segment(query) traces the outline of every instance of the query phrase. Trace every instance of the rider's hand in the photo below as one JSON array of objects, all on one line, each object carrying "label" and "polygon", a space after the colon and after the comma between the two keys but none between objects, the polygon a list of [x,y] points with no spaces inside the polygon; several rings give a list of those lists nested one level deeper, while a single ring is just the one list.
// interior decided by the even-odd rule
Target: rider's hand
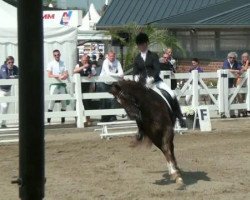
[{"label": "rider's hand", "polygon": [[154,78],[152,77],[147,77],[146,82],[146,87],[151,88],[153,84],[154,80]]},{"label": "rider's hand", "polygon": [[139,75],[135,75],[134,77],[134,81],[137,82],[139,82],[139,78],[140,80]]}]

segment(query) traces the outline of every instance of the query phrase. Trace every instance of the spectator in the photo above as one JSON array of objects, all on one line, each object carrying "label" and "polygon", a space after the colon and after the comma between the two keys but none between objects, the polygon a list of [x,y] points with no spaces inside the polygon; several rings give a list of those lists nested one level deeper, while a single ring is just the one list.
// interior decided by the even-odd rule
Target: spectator
[{"label": "spectator", "polygon": [[176,73],[177,64],[176,66],[176,61],[173,57],[173,49],[171,48],[167,48],[166,50],[165,48],[165,53],[167,53],[168,54],[170,58],[169,57],[169,61],[173,67],[173,68]]},{"label": "spectator", "polygon": [[[95,75],[95,71],[94,67],[92,70],[92,67],[90,63],[89,57],[87,55],[83,55],[81,58],[81,59],[80,63],[76,65],[74,69],[74,73],[79,73],[81,77],[82,76],[89,77],[89,78]],[[91,83],[87,82],[82,82],[81,85],[81,89],[82,93],[86,93],[91,91],[90,90]],[[90,109],[91,100],[90,99],[86,99],[82,101],[85,109],[88,110]],[[92,124],[91,119],[90,121],[90,116],[87,116],[85,126],[91,126]]]},{"label": "spectator", "polygon": [[242,72],[247,71],[248,68],[249,70],[250,64],[250,59],[249,61],[250,58],[248,53],[246,52],[242,54],[241,59],[240,66],[241,64],[241,70]]},{"label": "spectator", "polygon": [[92,55],[91,65],[95,67],[97,67],[98,64],[96,55]]},{"label": "spectator", "polygon": [[[53,51],[54,60],[48,63],[47,67],[48,77],[49,78],[54,78],[60,81],[62,80],[66,80],[68,77],[68,70],[63,61],[61,60],[60,59],[61,55],[59,49],[58,51],[57,49]],[[61,82],[62,83],[55,83],[50,85],[50,95],[59,94],[65,94],[67,93],[66,88],[66,84]],[[55,100],[51,100],[49,103],[48,110],[48,112],[52,112],[55,104]],[[66,100],[61,100],[61,111],[66,111],[66,107],[67,105]],[[61,123],[65,123],[65,117],[62,117],[61,119]],[[48,118],[47,121],[49,123],[51,122],[51,118]]]},{"label": "spectator", "polygon": [[[223,62],[223,66],[222,69],[227,69],[232,73],[236,75],[236,77],[240,74],[241,70],[241,67],[237,60],[237,53],[235,52],[229,52],[227,56],[227,59]],[[234,78],[229,78],[229,88],[232,88],[236,86],[236,79]],[[234,110],[230,110],[230,117],[232,118],[236,118],[236,116]],[[226,117],[224,113],[222,113],[221,116],[223,118],[225,118]]]},{"label": "spectator", "polygon": [[[163,71],[171,71],[171,73],[172,77],[173,77],[176,71],[175,70],[175,69],[170,61],[171,59],[170,55],[168,53],[164,53],[163,55],[164,56],[159,59],[160,63],[160,70]],[[174,90],[175,90],[177,86],[177,82],[176,79],[171,79],[171,89]]]},{"label": "spectator", "polygon": [[[250,66],[249,58],[249,54],[246,52],[242,54],[241,58],[240,67],[241,65],[241,70],[237,78],[236,86],[237,84],[237,87],[240,83],[241,84],[242,79],[241,74],[245,72]],[[243,109],[239,109],[241,110],[238,110],[238,117],[247,117],[247,110]],[[238,101],[239,103],[243,103],[245,98],[245,96],[246,95],[238,93],[240,94],[237,95]],[[245,82],[244,85],[245,87]]]},{"label": "spectator", "polygon": [[[101,76],[112,76],[114,77],[123,78],[124,75],[123,70],[121,64],[116,58],[116,56],[114,52],[110,51],[107,56],[103,63],[102,68],[100,75]],[[102,99],[101,103],[101,107],[102,109],[115,108],[115,101],[110,99]],[[100,83],[100,90],[103,92],[108,92],[110,89],[112,82],[106,82],[104,83]],[[113,121],[117,120],[115,115],[110,115],[108,116],[102,116],[101,120],[102,122]]]},{"label": "spectator", "polygon": [[[101,67],[98,66],[98,61],[95,59],[97,59],[96,55],[92,55],[91,65],[92,69],[93,76],[94,75],[98,75],[99,77],[100,73]],[[92,92],[95,92],[96,90],[96,83],[92,82],[90,85],[90,90],[88,91]]]},{"label": "spectator", "polygon": [[98,61],[96,62],[98,62],[98,66],[102,66],[104,59],[104,55],[101,53],[99,53]]},{"label": "spectator", "polygon": [[[190,74],[193,70],[197,70],[199,74],[200,73],[204,71],[203,70],[199,65],[199,59],[197,58],[193,58],[192,61],[192,65],[189,70]],[[186,95],[185,100],[186,105],[189,105],[191,100],[192,95]],[[189,90],[193,91],[192,90],[192,84],[189,85]],[[198,87],[199,90],[201,88],[199,84]]]},{"label": "spectator", "polygon": [[[4,65],[1,66],[0,73],[0,79],[13,79],[18,77],[18,68],[15,64],[14,66],[14,57],[12,56],[8,56],[5,61]],[[9,96],[10,96],[11,90],[11,85],[1,85],[0,88],[0,97]],[[8,107],[9,103],[5,102],[4,102],[0,104],[0,113],[2,114],[6,114],[8,110]],[[5,119],[4,121],[3,119],[1,123],[1,128],[7,128]]]}]

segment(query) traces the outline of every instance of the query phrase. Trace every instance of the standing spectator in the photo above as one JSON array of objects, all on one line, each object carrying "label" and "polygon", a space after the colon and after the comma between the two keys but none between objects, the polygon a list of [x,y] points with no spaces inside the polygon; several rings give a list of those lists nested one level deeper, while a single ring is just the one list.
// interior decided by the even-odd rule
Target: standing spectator
[{"label": "standing spectator", "polygon": [[91,65],[95,67],[97,67],[98,63],[96,55],[92,55]]},{"label": "standing spectator", "polygon": [[[240,61],[241,70],[237,78],[236,85],[239,86],[237,85],[241,84],[242,79],[241,75],[246,71],[247,71],[248,68],[249,70],[250,65],[249,56],[250,55],[246,52],[241,55],[241,63]],[[243,117],[247,117],[247,110],[243,109],[239,109],[241,110],[238,110],[238,117],[242,116]],[[243,103],[245,98],[245,94],[240,94],[240,92],[237,96],[238,100],[239,103]],[[244,85],[245,87],[245,84]]]},{"label": "standing spectator", "polygon": [[[91,65],[92,69],[92,73],[93,75],[97,75],[99,76],[101,71],[101,67],[99,66],[98,65],[98,61],[95,59],[97,59],[96,55],[92,55]],[[90,85],[90,92],[95,92],[96,90],[96,83],[92,82]]]},{"label": "standing spectator", "polygon": [[[193,58],[192,61],[192,65],[189,70],[190,74],[193,70],[197,70],[198,72],[199,73],[203,72],[203,69],[199,66],[199,62],[198,58]],[[189,104],[191,100],[192,95],[186,95],[185,100],[186,105],[190,105]],[[192,90],[192,84],[189,85],[189,90]],[[200,87],[198,84],[198,89],[200,89]]]},{"label": "standing spectator", "polygon": [[99,53],[98,61],[96,62],[98,62],[98,66],[102,66],[104,59],[104,55],[101,53]]},{"label": "standing spectator", "polygon": [[176,73],[177,64],[176,66],[176,61],[173,57],[173,49],[172,48],[168,48],[165,50],[165,54],[166,52],[169,56],[169,61],[173,67],[173,68]]},{"label": "standing spectator", "polygon": [[[174,76],[175,72],[176,72],[174,67],[171,62],[171,58],[169,54],[168,53],[164,53],[163,55],[164,56],[159,59],[160,63],[160,70],[163,71],[171,71],[172,78]],[[174,90],[175,90],[177,86],[177,82],[176,79],[171,79],[171,89]]]},{"label": "standing spectator", "polygon": [[[18,76],[18,68],[15,64],[14,66],[14,57],[12,56],[8,56],[6,59],[5,64],[1,66],[0,75],[0,79],[10,79],[17,78]],[[11,89],[11,85],[1,85],[0,88],[0,97],[9,96],[10,96]],[[8,110],[8,105],[10,104],[5,102],[0,104],[0,113],[2,114],[6,114]],[[1,128],[6,128],[6,121],[4,120],[2,120],[1,124]]]},{"label": "standing spectator", "polygon": [[[111,51],[109,52],[108,53],[107,58],[104,60],[101,71],[100,76],[111,76],[121,78],[123,78],[124,75],[123,70],[121,64],[116,58],[115,52]],[[110,99],[102,99],[101,107],[102,109],[115,108],[115,101]],[[106,82],[100,84],[100,89],[102,92],[106,92],[110,91],[111,86],[112,82]],[[117,120],[115,115],[110,115],[106,116],[102,116],[101,121],[105,122],[109,121],[113,121]]]},{"label": "standing spectator", "polygon": [[[66,80],[68,77],[68,70],[63,61],[61,60],[60,59],[61,55],[60,51],[56,49],[56,50],[53,51],[54,60],[49,63],[48,63],[47,67],[48,77],[50,78],[54,78],[60,81],[62,80]],[[66,94],[67,92],[65,83],[55,83],[50,85],[50,95],[59,94]],[[51,100],[49,103],[48,110],[48,112],[52,112],[55,104],[55,100]],[[66,100],[61,100],[61,111],[66,111],[66,107],[67,105]],[[61,123],[65,123],[65,117],[62,117],[61,119]],[[47,121],[49,123],[51,122],[51,118],[48,118]]]},{"label": "standing spectator", "polygon": [[[88,77],[91,78],[94,74],[95,76],[95,71],[94,67],[92,70],[92,67],[90,63],[89,57],[87,55],[83,55],[81,58],[81,59],[80,63],[76,65],[74,69],[74,73],[79,73],[81,77],[82,76]],[[90,90],[91,83],[87,82],[82,82],[81,85],[81,89],[82,93],[86,93],[91,91]],[[90,109],[91,100],[90,99],[86,99],[82,101],[85,109],[88,110]],[[92,124],[89,116],[86,117],[86,122],[85,126],[91,126]]]},{"label": "standing spectator", "polygon": [[[241,67],[237,60],[237,53],[235,52],[229,52],[227,56],[227,59],[223,62],[223,66],[222,69],[227,69],[232,73],[236,75],[236,77],[238,76],[241,70]],[[236,86],[236,79],[234,78],[229,78],[229,88],[232,88]],[[230,117],[232,118],[236,118],[236,116],[234,110],[230,110]],[[222,113],[221,116],[223,118],[225,118],[226,117],[224,113]]]}]

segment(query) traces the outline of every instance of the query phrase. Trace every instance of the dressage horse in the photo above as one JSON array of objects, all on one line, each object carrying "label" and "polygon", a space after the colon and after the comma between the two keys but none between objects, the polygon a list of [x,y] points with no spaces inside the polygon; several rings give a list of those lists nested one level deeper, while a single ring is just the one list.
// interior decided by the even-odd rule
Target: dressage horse
[{"label": "dressage horse", "polygon": [[176,119],[173,114],[171,110],[165,100],[157,93],[151,89],[146,87],[141,84],[134,81],[127,81],[120,81],[117,83],[113,83],[110,92],[116,99],[126,111],[130,119],[136,120],[138,127],[138,131],[143,133],[140,135],[143,137],[148,137],[149,140],[162,151],[167,161],[169,172],[171,179],[176,181],[180,188],[184,186],[176,160],[174,153],[174,146],[173,142],[174,136],[174,126]]}]

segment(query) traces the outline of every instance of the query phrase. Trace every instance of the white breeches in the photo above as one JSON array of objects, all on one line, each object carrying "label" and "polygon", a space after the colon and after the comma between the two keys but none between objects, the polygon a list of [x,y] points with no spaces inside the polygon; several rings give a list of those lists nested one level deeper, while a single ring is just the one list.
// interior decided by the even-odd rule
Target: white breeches
[{"label": "white breeches", "polygon": [[[0,114],[7,114],[9,103],[5,102],[1,103],[0,104]],[[9,96],[10,96],[10,91],[7,91],[7,92],[0,89],[0,97]],[[2,120],[1,125],[5,125],[6,124],[6,120]]]},{"label": "white breeches", "polygon": [[172,91],[170,87],[165,83],[163,81],[159,81],[156,83],[154,83],[155,86],[166,91],[170,94],[172,98],[175,98],[176,96],[174,92],[175,91]]},{"label": "white breeches", "polygon": [[171,90],[171,88],[162,81],[160,81],[156,83],[153,83],[151,89],[152,89],[160,95],[166,102],[171,110],[172,110],[172,108],[170,104],[167,99],[166,99],[162,93],[159,89],[159,88],[164,90],[168,92],[172,98],[176,98],[176,97],[175,93]]}]

